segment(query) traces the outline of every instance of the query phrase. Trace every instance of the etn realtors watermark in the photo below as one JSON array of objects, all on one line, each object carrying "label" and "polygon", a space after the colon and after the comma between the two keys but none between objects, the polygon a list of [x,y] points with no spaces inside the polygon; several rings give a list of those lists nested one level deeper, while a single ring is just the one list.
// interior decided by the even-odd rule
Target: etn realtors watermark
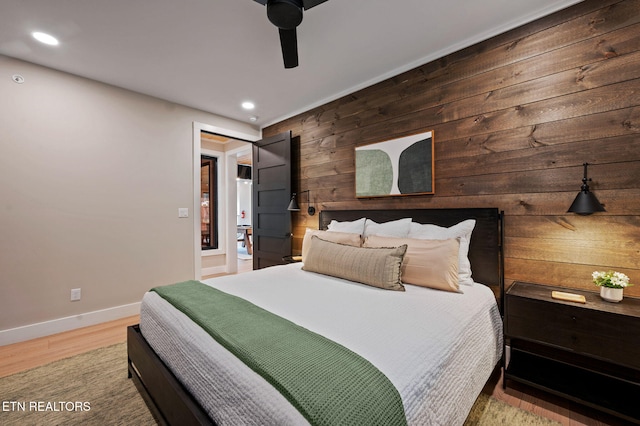
[{"label": "etn realtors watermark", "polygon": [[91,407],[90,402],[74,401],[2,401],[2,411],[5,412],[77,412],[90,411]]}]

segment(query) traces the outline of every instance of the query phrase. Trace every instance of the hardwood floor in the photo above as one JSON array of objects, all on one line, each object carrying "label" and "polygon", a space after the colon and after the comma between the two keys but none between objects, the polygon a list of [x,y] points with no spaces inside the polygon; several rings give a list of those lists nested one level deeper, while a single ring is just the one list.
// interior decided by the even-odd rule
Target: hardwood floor
[{"label": "hardwood floor", "polygon": [[246,272],[254,270],[253,269],[253,261],[252,259],[248,259],[244,260],[239,258],[238,263],[238,273]]},{"label": "hardwood floor", "polygon": [[[0,377],[6,376],[57,360],[120,342],[126,341],[126,326],[139,323],[138,315],[106,323],[28,341],[0,347]],[[620,426],[630,424],[617,418],[526,386],[509,382],[509,388],[503,390],[501,373],[493,376],[482,391],[501,401],[558,422],[565,426]],[[250,271],[252,267],[252,260],[239,260],[238,273]]]},{"label": "hardwood floor", "polygon": [[126,341],[126,326],[139,323],[139,316],[137,315],[109,322],[22,342],[8,345],[0,346],[0,378],[19,372],[88,351],[121,342]]}]

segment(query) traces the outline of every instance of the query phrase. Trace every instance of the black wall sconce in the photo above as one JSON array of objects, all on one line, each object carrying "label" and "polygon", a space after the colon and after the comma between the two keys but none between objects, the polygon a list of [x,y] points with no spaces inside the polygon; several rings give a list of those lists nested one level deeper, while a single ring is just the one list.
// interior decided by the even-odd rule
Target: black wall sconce
[{"label": "black wall sconce", "polygon": [[582,180],[582,186],[580,191],[573,202],[568,211],[574,213],[581,215],[588,215],[597,212],[602,212],[606,211],[605,209],[592,192],[590,192],[587,182],[591,180],[587,176],[587,169],[588,163],[583,163],[584,169],[584,176]]},{"label": "black wall sconce", "polygon": [[[287,210],[292,211],[299,211],[301,210],[296,199],[296,193],[293,193],[291,199],[289,206],[288,206]],[[299,193],[302,194],[307,193],[307,200],[308,206],[307,213],[312,217],[315,213],[315,208],[311,205],[310,200],[310,190],[306,190]]]}]

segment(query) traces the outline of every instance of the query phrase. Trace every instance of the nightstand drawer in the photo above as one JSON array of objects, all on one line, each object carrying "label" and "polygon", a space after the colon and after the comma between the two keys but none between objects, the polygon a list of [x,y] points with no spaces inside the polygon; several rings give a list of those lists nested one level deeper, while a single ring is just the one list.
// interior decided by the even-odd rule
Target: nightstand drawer
[{"label": "nightstand drawer", "polygon": [[640,368],[640,358],[635,348],[629,346],[629,342],[640,342],[640,318],[587,309],[579,304],[571,305],[513,296],[508,298],[506,306],[506,333],[509,337],[529,340],[558,347],[582,354],[596,357],[634,368]]}]

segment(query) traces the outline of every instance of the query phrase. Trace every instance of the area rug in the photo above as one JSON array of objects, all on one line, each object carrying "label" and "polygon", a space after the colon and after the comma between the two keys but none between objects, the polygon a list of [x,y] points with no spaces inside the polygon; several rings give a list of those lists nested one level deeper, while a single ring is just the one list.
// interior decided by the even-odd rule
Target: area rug
[{"label": "area rug", "polygon": [[143,400],[139,395],[132,380],[127,378],[127,364],[126,343],[121,343],[58,361],[0,379],[0,425],[6,426],[43,425],[141,425],[157,425]]},{"label": "area rug", "polygon": [[[0,425],[6,426],[43,425],[133,425],[140,426],[157,424],[132,382],[127,377],[127,366],[126,343],[120,343],[29,370],[0,379]],[[557,423],[509,405],[481,393],[464,426],[525,425],[553,425]]]},{"label": "area rug", "polygon": [[510,426],[550,426],[560,425],[560,423],[554,421],[534,414],[510,405],[483,393],[481,393],[474,404],[463,426],[495,426],[499,425]]}]

